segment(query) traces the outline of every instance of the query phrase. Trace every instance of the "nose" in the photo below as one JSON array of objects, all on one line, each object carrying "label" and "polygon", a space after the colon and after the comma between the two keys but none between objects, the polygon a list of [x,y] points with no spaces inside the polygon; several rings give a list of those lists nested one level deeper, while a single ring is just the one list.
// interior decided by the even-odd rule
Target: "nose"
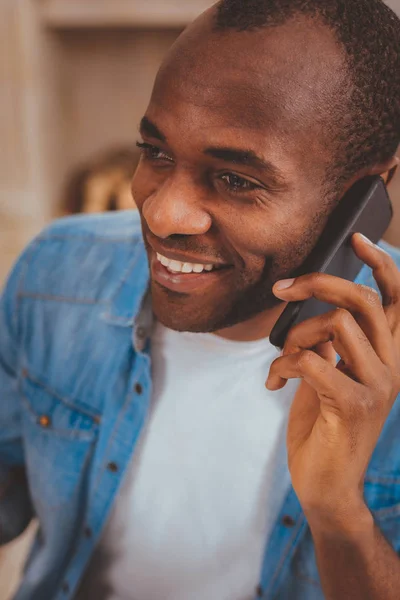
[{"label": "nose", "polygon": [[210,229],[212,222],[211,216],[205,209],[204,194],[197,183],[187,174],[174,172],[175,174],[163,182],[161,186],[150,195],[145,201],[142,208],[142,214],[149,228],[154,235],[163,239],[175,234],[192,235],[200,235],[205,233]]}]

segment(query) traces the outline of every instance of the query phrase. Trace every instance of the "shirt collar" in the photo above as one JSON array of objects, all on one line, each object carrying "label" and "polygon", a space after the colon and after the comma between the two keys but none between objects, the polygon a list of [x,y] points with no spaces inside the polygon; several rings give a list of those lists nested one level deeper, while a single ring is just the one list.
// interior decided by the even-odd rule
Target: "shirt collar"
[{"label": "shirt collar", "polygon": [[134,347],[137,352],[143,352],[151,335],[154,321],[154,317],[152,307],[151,289],[149,285],[143,298],[140,310],[134,321],[133,336],[133,343]]},{"label": "shirt collar", "polygon": [[152,325],[152,320],[151,295],[149,281],[149,271],[147,255],[143,241],[142,239],[135,247],[133,255],[122,277],[118,283],[105,312],[101,314],[101,319],[114,326],[133,327],[137,338],[138,348],[145,342]]}]

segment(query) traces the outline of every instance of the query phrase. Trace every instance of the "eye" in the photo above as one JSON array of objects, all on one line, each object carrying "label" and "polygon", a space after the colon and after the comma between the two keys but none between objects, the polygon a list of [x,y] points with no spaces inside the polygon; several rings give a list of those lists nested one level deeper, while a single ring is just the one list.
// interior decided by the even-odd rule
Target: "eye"
[{"label": "eye", "polygon": [[165,152],[159,148],[153,145],[147,143],[143,143],[137,142],[136,144],[138,148],[142,151],[143,155],[147,158],[154,161],[167,160],[165,161],[173,162],[173,159]]},{"label": "eye", "polygon": [[260,187],[256,184],[244,178],[232,173],[227,173],[221,176],[221,180],[223,180],[227,188],[233,193],[246,192],[252,191]]}]

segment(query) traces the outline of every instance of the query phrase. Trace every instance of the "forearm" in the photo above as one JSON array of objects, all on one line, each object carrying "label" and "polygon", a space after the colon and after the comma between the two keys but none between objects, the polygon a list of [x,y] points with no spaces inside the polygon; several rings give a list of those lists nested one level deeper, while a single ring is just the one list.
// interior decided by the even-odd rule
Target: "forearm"
[{"label": "forearm", "polygon": [[356,600],[398,600],[400,587],[400,559],[376,525],[369,510],[365,507],[361,511],[357,511],[352,518],[346,520],[345,524],[340,524],[327,521],[325,525],[319,520],[318,524],[310,525],[315,547],[319,572],[322,585],[326,600],[341,600],[347,597]]}]

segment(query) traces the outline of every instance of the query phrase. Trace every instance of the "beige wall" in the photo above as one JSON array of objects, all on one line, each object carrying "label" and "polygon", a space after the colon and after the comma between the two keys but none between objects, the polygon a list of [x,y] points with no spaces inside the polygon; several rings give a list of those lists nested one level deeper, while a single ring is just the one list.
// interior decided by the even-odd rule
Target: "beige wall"
[{"label": "beige wall", "polygon": [[386,4],[392,8],[395,12],[400,15],[400,0],[385,0]]},{"label": "beige wall", "polygon": [[138,124],[146,109],[156,73],[165,53],[179,34],[179,30],[145,31],[105,29],[58,30],[53,34],[57,41],[58,72],[54,79],[54,90],[58,103],[58,119],[57,132],[53,140],[53,178],[55,190],[54,202],[58,200],[60,187],[71,167],[85,160],[99,150],[121,144],[133,145],[138,138]]},{"label": "beige wall", "polygon": [[0,279],[0,285],[13,260],[29,240],[51,219],[59,214],[61,192],[67,176],[78,163],[106,147],[134,143],[137,138],[137,124],[145,109],[156,73],[163,56],[184,26],[209,5],[213,0],[146,0],[112,0],[0,0],[0,132],[2,140],[0,147]]}]

